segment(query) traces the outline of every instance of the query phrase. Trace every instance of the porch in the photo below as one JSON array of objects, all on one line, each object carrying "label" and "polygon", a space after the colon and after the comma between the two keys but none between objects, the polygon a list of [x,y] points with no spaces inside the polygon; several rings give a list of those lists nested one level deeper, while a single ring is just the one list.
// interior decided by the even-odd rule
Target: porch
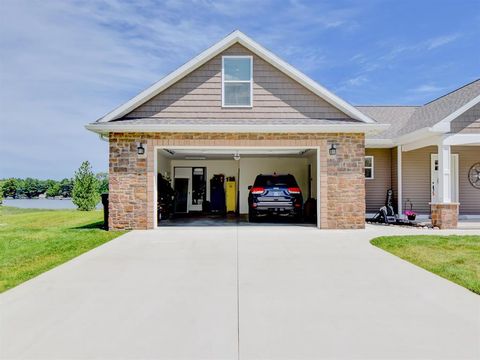
[{"label": "porch", "polygon": [[480,219],[480,174],[475,172],[480,170],[480,140],[477,134],[457,134],[444,136],[432,136],[421,141],[414,141],[392,148],[366,148],[366,156],[372,156],[372,178],[366,178],[366,213],[376,212],[385,202],[386,189],[393,188],[395,196],[395,210],[401,218],[406,210],[414,210],[419,218],[424,220],[431,219],[433,225],[443,228],[453,228],[457,226],[458,220],[471,220]]}]

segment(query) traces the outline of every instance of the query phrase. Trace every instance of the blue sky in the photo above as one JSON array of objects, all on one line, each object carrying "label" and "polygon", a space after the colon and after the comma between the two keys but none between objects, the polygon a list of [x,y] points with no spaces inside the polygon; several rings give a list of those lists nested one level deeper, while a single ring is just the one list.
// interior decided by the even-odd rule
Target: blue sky
[{"label": "blue sky", "polygon": [[480,77],[480,4],[479,0],[305,1],[232,0],[164,1],[42,1],[2,0],[0,6],[0,176],[56,178],[70,177],[83,160],[89,160],[96,171],[107,171],[108,145],[83,127],[132,97],[235,29],[239,29],[323,85],[353,104],[422,104],[475,79]]}]

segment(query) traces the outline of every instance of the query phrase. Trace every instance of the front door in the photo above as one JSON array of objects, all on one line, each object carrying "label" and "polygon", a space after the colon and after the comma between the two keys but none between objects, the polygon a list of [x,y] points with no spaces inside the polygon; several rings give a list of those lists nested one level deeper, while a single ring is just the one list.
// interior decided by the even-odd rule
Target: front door
[{"label": "front door", "polygon": [[[451,202],[458,202],[458,154],[451,154]],[[431,201],[435,202],[439,187],[438,161],[438,154],[431,154]]]}]

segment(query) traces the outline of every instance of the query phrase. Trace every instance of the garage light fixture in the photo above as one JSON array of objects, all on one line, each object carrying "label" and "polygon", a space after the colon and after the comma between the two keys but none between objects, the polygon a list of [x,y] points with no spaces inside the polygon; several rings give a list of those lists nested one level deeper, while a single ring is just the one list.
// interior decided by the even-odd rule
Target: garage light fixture
[{"label": "garage light fixture", "polygon": [[236,152],[233,157],[233,158],[235,161],[239,161],[240,159],[240,154],[237,152]]},{"label": "garage light fixture", "polygon": [[335,156],[336,154],[336,145],[333,143],[332,142],[330,149],[329,148],[329,153],[331,156]]},{"label": "garage light fixture", "polygon": [[138,147],[137,148],[137,154],[140,155],[144,155],[145,153],[145,149],[142,143],[139,143]]}]

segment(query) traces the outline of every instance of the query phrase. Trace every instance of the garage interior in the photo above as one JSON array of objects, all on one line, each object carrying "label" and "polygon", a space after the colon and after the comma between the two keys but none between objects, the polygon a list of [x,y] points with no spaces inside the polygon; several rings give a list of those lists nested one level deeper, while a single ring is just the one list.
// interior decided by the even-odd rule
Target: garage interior
[{"label": "garage interior", "polygon": [[259,222],[263,225],[274,224],[284,224],[310,226],[318,226],[318,211],[317,196],[319,189],[317,170],[319,162],[316,148],[200,148],[162,147],[156,149],[156,191],[154,195],[157,200],[157,212],[156,216],[157,226],[179,226],[183,225],[204,226],[249,224],[248,217],[248,204],[249,186],[253,185],[257,175],[261,174],[268,175],[275,174],[279,175],[290,174],[294,176],[303,195],[303,218],[299,221],[295,221],[285,216],[267,216]]}]

